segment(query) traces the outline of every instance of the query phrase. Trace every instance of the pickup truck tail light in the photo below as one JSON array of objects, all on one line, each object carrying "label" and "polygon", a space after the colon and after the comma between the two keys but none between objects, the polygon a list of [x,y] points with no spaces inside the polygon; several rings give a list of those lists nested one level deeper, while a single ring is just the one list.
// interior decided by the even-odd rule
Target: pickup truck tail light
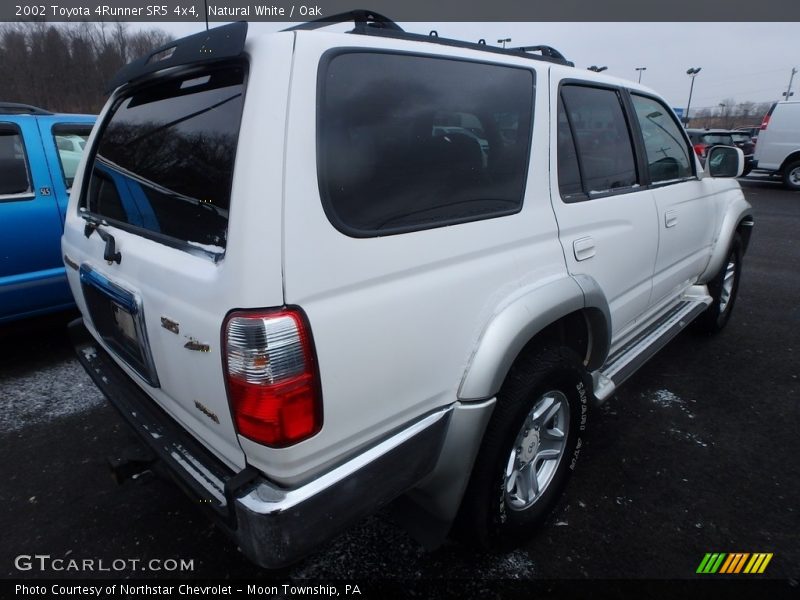
[{"label": "pickup truck tail light", "polygon": [[321,390],[312,337],[305,315],[298,308],[283,308],[275,310],[235,311],[228,315],[223,325],[223,357],[228,395],[235,424],[239,434],[258,443],[273,447],[286,447],[313,436],[322,428]]}]

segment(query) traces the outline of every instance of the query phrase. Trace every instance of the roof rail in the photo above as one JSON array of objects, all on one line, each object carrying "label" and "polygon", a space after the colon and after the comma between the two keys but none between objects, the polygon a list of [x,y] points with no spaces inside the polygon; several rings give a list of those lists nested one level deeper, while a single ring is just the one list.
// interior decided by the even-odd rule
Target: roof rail
[{"label": "roof rail", "polygon": [[[565,59],[561,53],[548,46],[533,46],[525,48],[537,48],[541,54],[533,54],[513,48],[506,49],[487,45],[484,38],[477,43],[440,37],[437,32],[431,35],[411,33],[401,29],[369,27],[355,28],[351,33],[366,35],[372,35],[412,41],[419,41],[454,47],[477,50],[490,53],[533,59],[574,67],[574,63]],[[544,48],[549,50],[542,50]]]},{"label": "roof rail", "polygon": [[567,60],[559,51],[552,47],[547,45],[536,45],[532,46],[524,46],[512,48],[509,50],[525,54],[535,52],[540,52],[542,56],[562,61],[570,66],[575,66],[572,62]]},{"label": "roof rail", "polygon": [[0,102],[0,114],[20,114],[43,115],[52,115],[53,113],[44,109],[27,104],[6,102]]},{"label": "roof rail", "polygon": [[[528,58],[561,64],[574,67],[574,63],[568,60],[557,50],[549,46],[542,45],[508,49],[488,46],[483,38],[476,43],[439,37],[438,32],[432,31],[427,35],[407,32],[389,18],[373,11],[359,9],[318,19],[287,28],[282,31],[310,31],[326,27],[333,24],[353,21],[355,26],[349,33],[387,37],[412,41],[420,41],[455,47],[472,49],[506,55],[521,56]],[[530,54],[537,51],[541,54]]]},{"label": "roof rail", "polygon": [[321,18],[287,28],[281,31],[315,30],[335,24],[353,21],[357,32],[368,27],[401,32],[405,31],[392,20],[376,12],[362,9],[358,9],[347,12]]}]

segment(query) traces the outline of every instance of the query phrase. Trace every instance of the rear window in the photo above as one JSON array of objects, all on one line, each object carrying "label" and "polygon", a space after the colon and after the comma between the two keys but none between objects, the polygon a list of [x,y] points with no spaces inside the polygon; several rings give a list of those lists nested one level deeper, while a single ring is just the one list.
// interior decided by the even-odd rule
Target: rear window
[{"label": "rear window", "polygon": [[703,134],[700,139],[704,143],[710,145],[732,145],[733,141],[731,135],[727,134]]},{"label": "rear window", "polygon": [[321,101],[318,119],[318,153],[319,181],[326,213],[338,230],[355,237],[386,235],[512,214],[521,209],[529,152],[534,82],[534,72],[525,69],[413,55],[367,52],[349,52],[330,55],[321,67]]},{"label": "rear window", "polygon": [[116,104],[101,134],[83,206],[85,210],[115,223],[159,238],[178,241],[214,253],[221,253],[225,249],[232,177],[243,102],[245,70],[241,65],[228,66],[140,88]]}]

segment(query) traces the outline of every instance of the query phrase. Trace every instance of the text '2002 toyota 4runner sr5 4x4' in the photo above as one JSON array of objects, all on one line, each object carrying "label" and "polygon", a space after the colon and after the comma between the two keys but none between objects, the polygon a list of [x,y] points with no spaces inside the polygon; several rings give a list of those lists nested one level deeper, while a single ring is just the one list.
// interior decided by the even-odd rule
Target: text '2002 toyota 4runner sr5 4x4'
[{"label": "text '2002 toyota 4runner sr5 4x4'", "polygon": [[753,218],[735,178],[744,166],[740,149],[717,146],[701,169],[685,132],[665,102],[645,87],[578,69],[549,47],[506,49],[406,33],[381,15],[357,11],[349,34],[318,31],[327,23],[309,23],[281,32],[248,39],[246,23],[235,23],[180,40],[124,68],[111,83],[114,90],[93,132],[68,210],[63,249],[71,286],[83,318],[70,325],[79,358],[102,391],[189,493],[200,499],[251,560],[270,568],[292,563],[353,522],[398,497],[429,544],[453,532],[489,548],[506,548],[530,535],[552,509],[578,459],[590,411],[692,319],[709,332],[722,328],[731,315]]}]

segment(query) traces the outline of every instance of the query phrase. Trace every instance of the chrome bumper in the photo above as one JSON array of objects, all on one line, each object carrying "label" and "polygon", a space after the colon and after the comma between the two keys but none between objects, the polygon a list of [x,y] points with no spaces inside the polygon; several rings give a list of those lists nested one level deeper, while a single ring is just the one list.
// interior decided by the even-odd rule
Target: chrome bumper
[{"label": "chrome bumper", "polygon": [[433,470],[439,456],[453,410],[452,405],[431,413],[304,485],[289,489],[278,486],[250,466],[236,474],[223,464],[154,403],[92,338],[83,324],[82,318],[69,324],[70,334],[80,361],[99,388],[146,445],[152,449],[173,477],[190,496],[197,499],[236,542],[248,558],[262,567],[279,568],[290,564],[310,553],[354,522],[372,513],[415,486]]}]

